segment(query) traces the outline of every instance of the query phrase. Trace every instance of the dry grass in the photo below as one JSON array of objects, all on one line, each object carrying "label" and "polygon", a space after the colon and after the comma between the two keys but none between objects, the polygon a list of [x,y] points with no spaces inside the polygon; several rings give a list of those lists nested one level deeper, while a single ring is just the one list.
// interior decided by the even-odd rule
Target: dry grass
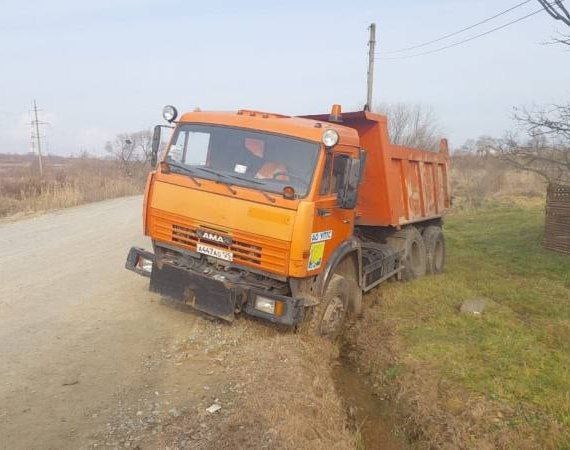
[{"label": "dry grass", "polygon": [[37,163],[33,155],[0,155],[0,217],[34,213],[69,207],[91,202],[141,193],[143,189],[146,171],[142,165],[135,176],[124,176],[114,161],[87,157],[76,158],[48,157],[44,159],[44,175],[41,179],[38,174]]},{"label": "dry grass", "polygon": [[[245,318],[232,326],[203,322],[192,330],[196,340],[208,342],[208,356],[219,362],[219,369],[227,380],[219,395],[223,408],[219,415],[213,416],[204,412],[209,402],[190,406],[192,413],[180,418],[177,422],[165,427],[161,436],[144,442],[150,448],[184,448],[207,449],[258,448],[313,450],[317,448],[342,449],[355,448],[357,437],[347,428],[345,412],[331,377],[331,362],[337,358],[337,351],[335,347],[321,340],[305,337]],[[195,345],[192,339],[179,346],[178,352],[184,352]]]},{"label": "dry grass", "polygon": [[467,153],[457,153],[452,156],[451,175],[452,193],[454,201],[454,210],[469,210],[496,203],[514,202],[544,201],[546,190],[546,182],[537,174],[515,170],[502,161],[492,155],[482,156]]}]

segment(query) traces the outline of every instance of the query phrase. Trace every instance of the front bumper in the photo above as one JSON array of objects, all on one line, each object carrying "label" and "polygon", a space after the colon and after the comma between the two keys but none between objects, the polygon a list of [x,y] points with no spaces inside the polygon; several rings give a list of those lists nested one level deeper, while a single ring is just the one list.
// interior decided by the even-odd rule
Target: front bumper
[{"label": "front bumper", "polygon": [[[224,274],[218,271],[203,273],[175,266],[164,262],[161,269],[155,262],[154,254],[139,248],[132,247],[129,252],[125,267],[141,275],[150,277],[150,285],[149,289],[171,299],[191,306],[196,309],[205,313],[232,322],[236,314],[241,312],[273,322],[292,326],[301,322],[303,317],[303,300],[281,295],[276,295],[268,291],[258,290],[247,285],[234,282]],[[270,314],[259,310],[254,307],[255,300],[257,295],[284,303],[281,315]]]}]

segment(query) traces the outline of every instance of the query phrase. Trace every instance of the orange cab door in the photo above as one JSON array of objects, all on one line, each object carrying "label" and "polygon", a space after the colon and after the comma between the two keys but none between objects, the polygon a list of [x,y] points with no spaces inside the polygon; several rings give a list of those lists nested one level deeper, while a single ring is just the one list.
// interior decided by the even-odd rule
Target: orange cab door
[{"label": "orange cab door", "polygon": [[338,246],[353,234],[355,209],[343,209],[339,207],[337,196],[338,189],[341,184],[348,156],[340,154],[327,154],[324,170],[320,183],[319,192],[315,202],[315,215],[313,228],[311,236],[311,245],[308,266],[309,273],[314,273],[325,266],[329,258]]}]

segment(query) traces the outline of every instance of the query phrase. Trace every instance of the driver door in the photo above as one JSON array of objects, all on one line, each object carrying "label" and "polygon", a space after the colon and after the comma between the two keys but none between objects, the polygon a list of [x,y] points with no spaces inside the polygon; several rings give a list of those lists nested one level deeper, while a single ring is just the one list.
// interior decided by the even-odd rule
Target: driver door
[{"label": "driver door", "polygon": [[319,194],[315,203],[315,216],[313,230],[311,237],[311,246],[308,267],[309,271],[317,270],[323,267],[335,249],[344,241],[353,234],[355,213],[354,209],[343,209],[339,207],[337,196],[339,188],[343,183],[349,156],[341,153],[327,153],[325,166],[319,189]]}]

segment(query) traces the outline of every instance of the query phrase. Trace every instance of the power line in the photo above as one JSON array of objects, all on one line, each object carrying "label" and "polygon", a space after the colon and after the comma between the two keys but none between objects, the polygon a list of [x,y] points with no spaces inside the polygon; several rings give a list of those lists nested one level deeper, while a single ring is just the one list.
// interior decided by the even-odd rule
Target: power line
[{"label": "power line", "polygon": [[512,21],[502,25],[494,28],[485,32],[439,48],[429,51],[410,55],[389,57],[382,57],[379,59],[386,60],[393,60],[414,58],[416,57],[428,55],[446,50],[463,44],[488,35],[512,25],[527,19],[544,11],[544,9],[540,9]]},{"label": "power line", "polygon": [[466,27],[454,32],[447,34],[440,37],[420,44],[402,48],[395,50],[382,52],[382,54],[391,54],[400,53],[421,48],[425,47],[430,45],[444,40],[475,28],[479,26],[489,22],[533,1],[534,0],[526,0],[508,9],[502,11],[494,15],[472,25]]}]

